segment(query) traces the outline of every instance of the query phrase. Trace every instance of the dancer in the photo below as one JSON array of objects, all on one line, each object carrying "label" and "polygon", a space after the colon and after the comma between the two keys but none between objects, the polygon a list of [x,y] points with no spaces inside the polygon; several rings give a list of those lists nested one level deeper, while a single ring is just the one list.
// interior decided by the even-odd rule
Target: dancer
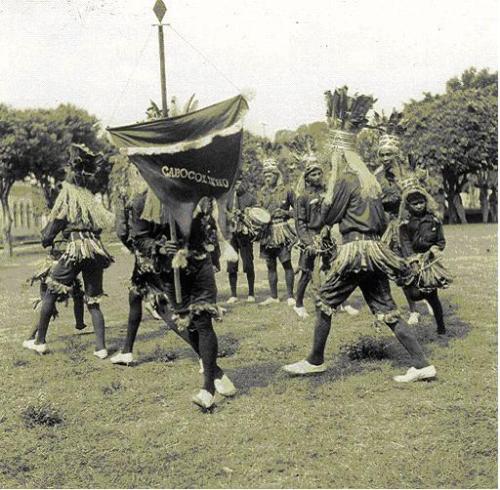
[{"label": "dancer", "polygon": [[446,333],[441,302],[438,296],[438,289],[448,287],[451,282],[451,278],[448,272],[441,263],[441,256],[446,244],[442,224],[438,216],[438,208],[434,200],[415,178],[403,182],[404,189],[401,206],[399,231],[402,255],[410,262],[415,272],[415,280],[409,285],[404,288],[406,294],[413,301],[426,300],[431,307],[437,326],[437,333],[441,335]]},{"label": "dancer", "polygon": [[[249,192],[241,177],[235,181],[235,190],[234,195],[229,207],[228,212],[231,218],[231,228],[232,232],[231,245],[241,258],[243,272],[246,274],[248,289],[247,303],[255,303],[255,293],[254,289],[255,279],[253,244],[253,238],[243,218],[245,209],[256,206],[258,201],[255,196]],[[238,302],[237,291],[238,267],[238,261],[236,262],[228,262],[227,269],[229,282],[231,291],[231,295],[227,302],[229,305]]]},{"label": "dancer", "polygon": [[[331,233],[331,227],[323,226],[321,214],[321,207],[325,189],[323,182],[323,171],[315,157],[311,155],[307,159],[306,169],[297,187],[296,193],[297,197],[295,209],[296,215],[296,227],[299,240],[300,255],[299,262],[300,277],[297,285],[296,302],[294,309],[298,316],[303,319],[309,316],[303,304],[305,293],[308,285],[312,278],[317,257],[321,257],[321,270],[326,273],[337,252],[337,244]],[[349,305],[340,305],[339,310],[355,316],[359,311]]]},{"label": "dancer", "polygon": [[294,273],[291,261],[291,251],[296,239],[296,233],[288,221],[292,216],[292,211],[294,199],[292,191],[286,189],[283,183],[283,178],[276,161],[269,159],[264,162],[264,184],[259,204],[271,214],[271,222],[261,239],[260,255],[266,262],[270,292],[270,296],[258,305],[263,306],[279,303],[278,292],[278,283],[277,260],[281,262],[284,271],[287,291],[287,305],[295,307],[294,290]]},{"label": "dancer", "polygon": [[[395,133],[397,124],[401,116],[401,113],[393,112],[390,119],[394,121],[390,125],[392,133],[382,135],[379,141],[378,154],[380,165],[373,173],[376,177],[382,189],[382,201],[388,225],[382,239],[396,254],[401,255],[398,230],[398,215],[401,203],[401,183],[404,173],[400,156],[399,139]],[[410,313],[408,321],[408,325],[416,325],[419,321],[419,314],[416,308],[416,304],[411,299],[405,291],[405,296],[409,307]]]},{"label": "dancer", "polygon": [[298,375],[323,372],[327,369],[324,360],[324,352],[331,326],[331,318],[337,307],[359,286],[373,314],[380,320],[386,323],[409,353],[412,360],[412,366],[405,375],[395,377],[395,381],[406,382],[435,377],[436,371],[434,366],[430,365],[413,333],[403,322],[391,295],[388,278],[396,280],[401,284],[408,284],[412,277],[407,268],[405,262],[379,240],[385,225],[380,186],[354,149],[354,135],[343,131],[335,131],[335,147],[332,158],[332,173],[323,208],[324,223],[328,225],[339,223],[343,244],[332,266],[326,281],[320,288],[317,306],[317,315],[312,349],[307,359],[283,367],[287,372]]},{"label": "dancer", "polygon": [[55,266],[52,267],[46,281],[47,289],[43,297],[36,337],[23,341],[23,346],[44,355],[48,350],[46,335],[56,301],[65,300],[71,293],[72,287],[78,275],[82,272],[85,294],[84,299],[90,312],[96,337],[96,348],[94,355],[102,360],[108,355],[105,344],[105,323],[99,304],[103,296],[103,271],[114,261],[100,240],[101,230],[112,223],[112,215],[102,205],[96,201],[91,191],[94,183],[93,176],[98,169],[100,157],[95,155],[86,146],[73,144],[70,148],[70,158],[67,169],[65,181],[50,214],[48,223],[42,232],[42,245],[46,247],[51,246],[58,234],[62,233],[67,243],[66,249]]},{"label": "dancer", "polygon": [[[67,241],[59,240],[54,242],[47,256],[36,273],[28,280],[32,286],[35,282],[40,282],[39,289],[39,298],[36,298],[33,303],[33,309],[37,309],[38,305],[42,303],[45,294],[47,290],[47,280],[51,270],[56,264],[64,252],[60,249],[65,247]],[[82,289],[82,285],[80,279],[76,278],[71,288],[71,295],[73,302],[73,312],[75,320],[75,330],[84,330],[87,326],[84,322],[84,293]],[[38,328],[38,322],[28,338],[29,341],[35,339]],[[55,303],[51,317],[54,319],[58,317],[58,311]]]}]

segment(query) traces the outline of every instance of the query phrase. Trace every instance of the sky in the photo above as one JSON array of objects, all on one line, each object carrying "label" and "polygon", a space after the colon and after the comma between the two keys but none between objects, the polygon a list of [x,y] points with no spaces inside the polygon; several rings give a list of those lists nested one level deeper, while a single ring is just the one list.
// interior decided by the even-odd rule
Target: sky
[{"label": "sky", "polygon": [[[174,95],[182,102],[195,92],[201,107],[241,93],[253,95],[245,125],[252,131],[270,136],[278,129],[295,129],[302,124],[324,119],[325,108],[323,92],[347,84],[351,90],[374,95],[378,100],[374,108],[388,112],[412,98],[419,99],[423,92],[444,92],[446,81],[471,66],[496,71],[498,62],[498,2],[493,0],[243,0],[166,0],[166,50],[168,98]],[[152,10],[155,0],[0,0],[0,102],[17,107],[55,107],[61,103],[74,103],[99,117],[105,126],[118,126],[142,120],[151,99],[161,104],[156,18]]]}]

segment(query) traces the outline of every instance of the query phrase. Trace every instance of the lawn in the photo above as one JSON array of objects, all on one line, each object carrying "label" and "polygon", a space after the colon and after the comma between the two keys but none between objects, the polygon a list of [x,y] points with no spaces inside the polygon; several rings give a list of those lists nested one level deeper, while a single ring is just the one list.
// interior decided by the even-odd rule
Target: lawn
[{"label": "lawn", "polygon": [[[197,361],[181,341],[151,318],[144,319],[135,348],[136,367],[119,367],[93,357],[93,334],[74,331],[71,308],[60,307],[60,316],[50,328],[48,340],[52,353],[42,357],[21,348],[21,342],[36,320],[29,301],[36,291],[25,284],[42,255],[36,247],[18,249],[13,260],[0,262],[0,369],[2,373],[0,415],[0,487],[114,488],[118,487],[217,488],[349,487],[366,488],[497,488],[497,228],[495,224],[445,227],[448,243],[446,263],[457,278],[451,288],[441,293],[449,333],[438,340],[432,318],[424,314],[416,331],[438,372],[437,380],[397,386],[391,376],[405,372],[407,358],[388,330],[376,333],[366,305],[357,317],[337,314],[326,354],[331,368],[323,375],[305,379],[288,377],[279,367],[304,357],[310,346],[313,320],[300,321],[284,302],[261,311],[254,305],[243,303],[230,307],[224,321],[215,325],[220,339],[220,363],[240,390],[234,399],[220,399],[213,413],[202,413],[189,400],[201,384]],[[117,260],[104,278],[108,299],[103,302],[110,351],[118,350],[126,329],[126,289],[133,260],[116,243],[109,246]],[[266,295],[266,275],[259,259],[257,275],[258,300]],[[218,273],[221,302],[228,297],[227,277]],[[394,296],[407,317],[401,292],[394,287]],[[352,303],[362,306],[361,297],[356,293]],[[305,305],[312,309],[311,297]]]}]

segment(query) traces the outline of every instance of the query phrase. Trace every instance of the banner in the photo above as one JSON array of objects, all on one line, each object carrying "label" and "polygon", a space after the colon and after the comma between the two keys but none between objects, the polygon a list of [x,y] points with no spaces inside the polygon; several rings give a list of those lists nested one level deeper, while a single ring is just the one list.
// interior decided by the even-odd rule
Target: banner
[{"label": "banner", "polygon": [[170,210],[185,236],[189,236],[193,211],[200,199],[205,196],[217,198],[220,210],[225,209],[225,200],[234,183],[235,178],[240,168],[240,158],[243,132],[241,119],[248,109],[248,105],[245,99],[240,95],[233,98],[185,115],[108,129],[114,144],[122,149],[137,167],[142,176],[158,197]]}]

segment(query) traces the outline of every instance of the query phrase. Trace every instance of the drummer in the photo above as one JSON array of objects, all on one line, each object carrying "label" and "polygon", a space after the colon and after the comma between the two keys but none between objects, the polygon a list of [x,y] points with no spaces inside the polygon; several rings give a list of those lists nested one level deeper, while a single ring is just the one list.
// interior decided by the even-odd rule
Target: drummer
[{"label": "drummer", "polygon": [[292,307],[296,305],[293,293],[294,283],[294,273],[291,261],[291,251],[296,239],[294,228],[287,222],[293,215],[293,207],[294,197],[292,191],[286,188],[283,182],[283,177],[275,160],[269,159],[264,162],[264,184],[259,202],[260,206],[267,210],[271,215],[271,224],[266,230],[261,240],[260,256],[265,259],[268,273],[268,278],[270,289],[270,296],[259,305],[264,306],[279,303],[278,290],[277,258],[281,263],[284,270],[287,292],[287,304]]},{"label": "drummer", "polygon": [[[228,211],[231,222],[230,224],[232,232],[231,245],[241,258],[243,272],[247,275],[248,293],[247,302],[251,303],[255,303],[255,294],[254,290],[255,276],[253,246],[253,238],[252,234],[244,220],[244,213],[247,208],[256,206],[257,200],[255,196],[250,192],[240,176],[236,181],[233,199],[229,201]],[[238,302],[237,293],[238,261],[234,262],[228,262],[227,269],[229,282],[231,291],[231,295],[227,302],[229,304]]]}]

